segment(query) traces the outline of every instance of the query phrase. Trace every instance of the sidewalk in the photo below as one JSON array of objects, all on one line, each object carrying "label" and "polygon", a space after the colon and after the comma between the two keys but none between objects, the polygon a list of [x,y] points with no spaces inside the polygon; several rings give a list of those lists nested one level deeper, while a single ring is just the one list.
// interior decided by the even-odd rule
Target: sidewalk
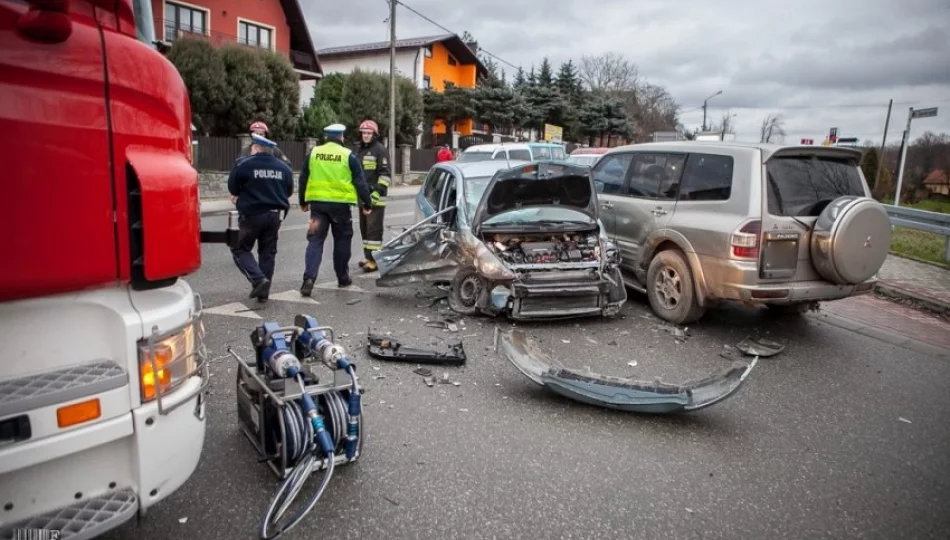
[{"label": "sidewalk", "polygon": [[950,313],[950,270],[893,255],[889,255],[879,274],[879,281],[877,287],[877,292],[889,296],[905,299],[910,299],[929,309],[942,313]]},{"label": "sidewalk", "polygon": [[[227,197],[222,199],[202,199],[200,202],[201,214],[206,215],[223,214],[229,211],[234,210],[234,206]],[[405,185],[390,187],[387,198],[388,201],[413,199],[418,193],[421,186],[415,185]],[[296,193],[291,199],[291,204],[293,208],[298,207]]]}]

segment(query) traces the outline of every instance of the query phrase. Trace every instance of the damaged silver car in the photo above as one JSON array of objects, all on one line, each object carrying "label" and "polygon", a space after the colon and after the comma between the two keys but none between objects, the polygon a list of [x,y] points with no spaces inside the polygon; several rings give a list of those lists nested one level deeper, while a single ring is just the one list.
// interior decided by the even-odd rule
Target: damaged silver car
[{"label": "damaged silver car", "polygon": [[617,248],[609,242],[599,216],[593,180],[587,167],[563,163],[538,162],[502,169],[490,176],[466,177],[465,167],[439,163],[430,174],[443,174],[441,192],[433,213],[395,238],[374,254],[380,274],[376,285],[388,287],[424,282],[449,284],[449,305],[460,314],[506,315],[515,320],[552,319],[587,316],[615,316],[628,297],[619,270],[619,258]]}]

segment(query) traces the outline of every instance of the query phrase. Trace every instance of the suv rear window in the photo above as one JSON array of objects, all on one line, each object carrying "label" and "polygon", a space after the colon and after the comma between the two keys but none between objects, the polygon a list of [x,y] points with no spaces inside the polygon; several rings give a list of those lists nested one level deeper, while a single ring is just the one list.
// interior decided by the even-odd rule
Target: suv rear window
[{"label": "suv rear window", "polygon": [[531,161],[531,153],[527,150],[522,149],[520,150],[509,150],[509,155],[510,159],[514,160],[518,160]]},{"label": "suv rear window", "polygon": [[864,185],[859,174],[858,168],[854,160],[813,156],[774,157],[767,162],[767,179],[768,209],[769,213],[776,216],[817,216],[827,204],[841,196],[865,196]]}]

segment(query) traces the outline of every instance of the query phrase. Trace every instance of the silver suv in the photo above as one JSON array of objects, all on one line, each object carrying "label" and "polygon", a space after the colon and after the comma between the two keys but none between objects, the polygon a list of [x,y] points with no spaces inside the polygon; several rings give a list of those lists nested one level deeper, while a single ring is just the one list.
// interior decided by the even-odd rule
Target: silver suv
[{"label": "silver suv", "polygon": [[870,292],[890,248],[891,226],[884,208],[872,198],[859,165],[861,152],[851,148],[685,141],[641,144],[615,148],[603,156],[592,169],[605,229],[620,251],[626,285],[647,294],[654,313],[671,323],[682,324],[699,320],[708,308],[725,299],[797,313],[817,303]]}]

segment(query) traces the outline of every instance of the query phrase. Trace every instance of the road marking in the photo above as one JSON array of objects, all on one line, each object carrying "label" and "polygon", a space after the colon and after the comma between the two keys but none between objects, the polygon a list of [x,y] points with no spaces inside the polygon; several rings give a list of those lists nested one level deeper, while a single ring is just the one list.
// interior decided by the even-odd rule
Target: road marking
[{"label": "road marking", "polygon": [[391,214],[384,217],[388,218],[397,218],[410,217],[414,216],[414,212],[405,212],[403,213],[399,213]]},{"label": "road marking", "polygon": [[299,290],[288,290],[275,295],[270,296],[271,301],[272,300],[306,303],[316,305],[320,305],[320,302],[312,298],[305,297],[301,296]]},{"label": "road marking", "polygon": [[344,288],[338,287],[337,281],[329,281],[317,284],[313,287],[316,289],[344,291],[362,293],[368,293],[370,292],[355,285]]},{"label": "road marking", "polygon": [[240,302],[236,302],[232,303],[210,308],[203,309],[203,314],[211,314],[235,316],[253,319],[262,319],[262,317]]}]

